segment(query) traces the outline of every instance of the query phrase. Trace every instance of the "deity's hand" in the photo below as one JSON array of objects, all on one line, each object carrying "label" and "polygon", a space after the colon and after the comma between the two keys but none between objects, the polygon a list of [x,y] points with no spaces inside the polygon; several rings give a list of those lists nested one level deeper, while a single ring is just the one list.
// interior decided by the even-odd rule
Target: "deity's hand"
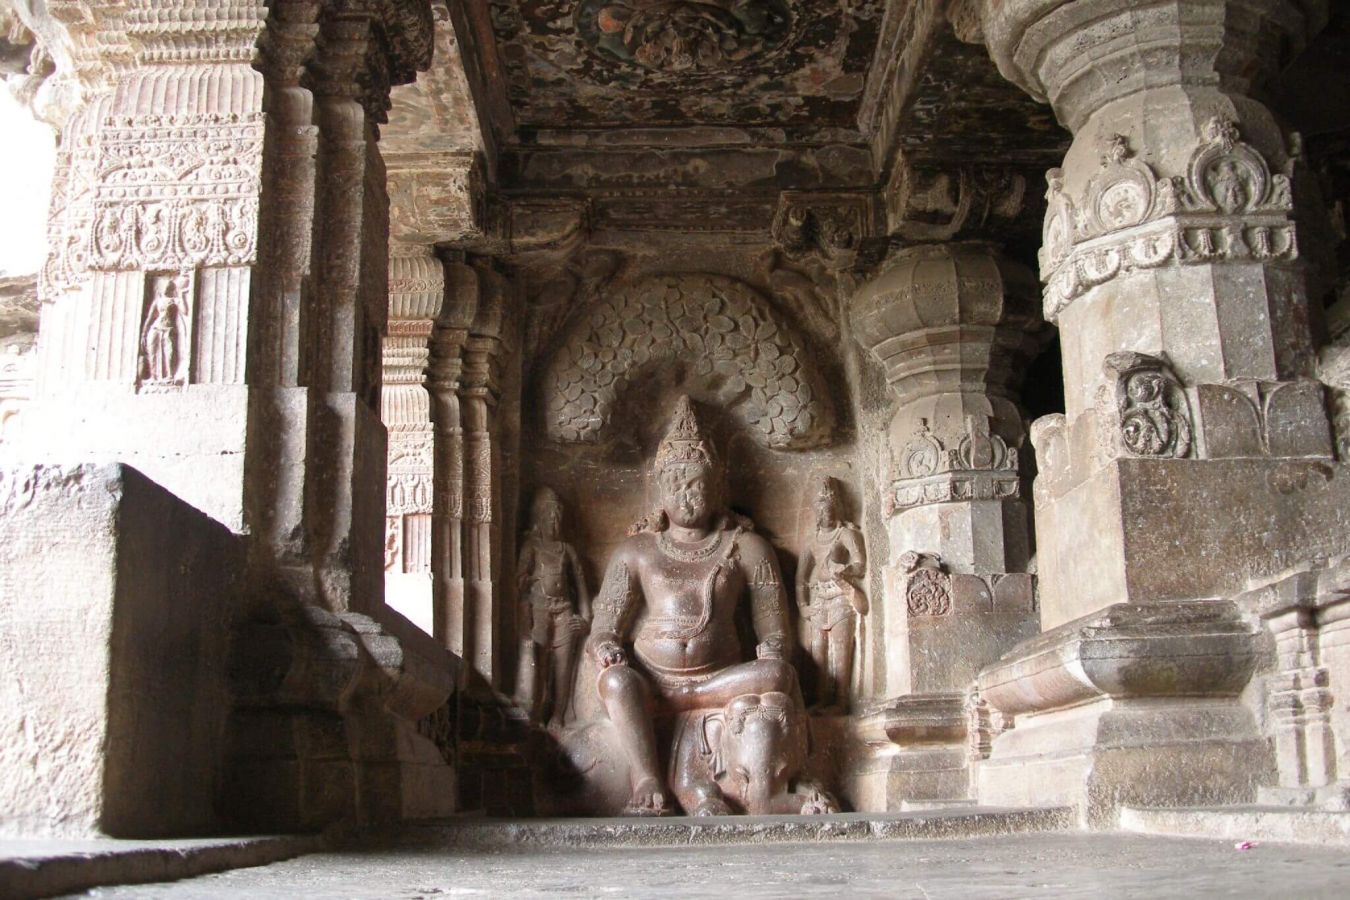
[{"label": "deity's hand", "polygon": [[767,638],[756,647],[756,657],[759,659],[768,659],[783,660],[785,657],[784,642],[783,636],[775,635]]},{"label": "deity's hand", "polygon": [[620,643],[614,639],[602,636],[593,636],[588,643],[589,652],[602,670],[627,663],[626,655]]}]

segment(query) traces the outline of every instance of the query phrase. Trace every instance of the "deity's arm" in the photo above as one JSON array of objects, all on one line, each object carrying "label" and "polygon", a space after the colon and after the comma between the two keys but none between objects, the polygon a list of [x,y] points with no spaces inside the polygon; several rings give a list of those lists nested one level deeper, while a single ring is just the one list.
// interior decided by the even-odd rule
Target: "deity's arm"
[{"label": "deity's arm", "polygon": [[573,546],[569,543],[564,543],[564,549],[574,586],[577,605],[577,613],[584,619],[589,621],[592,617],[592,604],[585,577],[579,558]]},{"label": "deity's arm", "polygon": [[636,608],[639,594],[635,575],[636,563],[630,560],[625,548],[621,547],[611,561],[601,588],[594,601],[591,635],[587,642],[587,650],[603,666],[624,662],[622,646],[625,634]]},{"label": "deity's arm", "polygon": [[746,571],[752,609],[752,620],[758,643],[755,654],[759,657],[783,658],[789,641],[789,626],[785,592],[775,552],[770,544],[758,535],[748,534],[742,538],[741,559]]}]

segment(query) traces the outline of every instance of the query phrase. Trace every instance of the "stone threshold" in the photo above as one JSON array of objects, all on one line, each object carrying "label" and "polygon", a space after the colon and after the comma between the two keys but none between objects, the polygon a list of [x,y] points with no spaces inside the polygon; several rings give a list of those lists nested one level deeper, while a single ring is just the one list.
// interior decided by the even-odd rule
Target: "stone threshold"
[{"label": "stone threshold", "polygon": [[326,841],[318,835],[297,836],[260,836],[184,839],[142,840],[33,838],[0,840],[0,896],[12,900],[67,894],[103,886],[171,881],[240,868],[260,866],[323,849]]},{"label": "stone threshold", "polygon": [[1250,806],[1175,808],[1121,808],[1119,822],[1121,830],[1143,834],[1205,838],[1239,841],[1300,843],[1327,846],[1350,846],[1350,812],[1254,805]]},{"label": "stone threshold", "polygon": [[815,816],[512,819],[474,818],[425,822],[386,829],[349,832],[340,842],[347,848],[382,846],[429,849],[534,850],[552,848],[615,848],[805,842],[944,839],[1077,830],[1070,808],[1012,809],[976,807],[896,813],[849,813]]}]

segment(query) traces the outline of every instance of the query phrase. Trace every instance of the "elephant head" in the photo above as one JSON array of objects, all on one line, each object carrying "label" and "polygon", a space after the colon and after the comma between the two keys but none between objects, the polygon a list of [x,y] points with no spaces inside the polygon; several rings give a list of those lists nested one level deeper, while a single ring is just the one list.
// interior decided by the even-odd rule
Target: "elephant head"
[{"label": "elephant head", "polygon": [[792,793],[793,783],[804,767],[808,756],[808,725],[804,711],[796,698],[780,691],[737,696],[722,710],[706,714],[702,721],[702,754],[708,760],[710,773],[726,798],[750,814],[796,812]]}]

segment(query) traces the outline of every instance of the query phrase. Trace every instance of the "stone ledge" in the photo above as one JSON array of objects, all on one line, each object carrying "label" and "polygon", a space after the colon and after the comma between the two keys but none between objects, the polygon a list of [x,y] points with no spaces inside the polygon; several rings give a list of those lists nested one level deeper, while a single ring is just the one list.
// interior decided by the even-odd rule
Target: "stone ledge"
[{"label": "stone ledge", "polygon": [[1288,842],[1350,847],[1350,813],[1265,806],[1162,808],[1149,809],[1128,807],[1120,809],[1119,825],[1122,830],[1141,834],[1207,838],[1213,839]]},{"label": "stone ledge", "polygon": [[981,672],[978,681],[981,696],[996,710],[1014,716],[1067,708],[1104,698],[1167,697],[1231,697],[1239,694],[1255,667],[1254,630],[1242,621],[1235,606],[1225,601],[1170,601],[1148,604],[1119,603],[1050,630],[1020,644]]},{"label": "stone ledge", "polygon": [[885,814],[849,813],[825,816],[620,818],[519,820],[473,819],[403,826],[392,830],[350,833],[343,843],[347,847],[386,846],[459,849],[603,848],[844,841],[953,839],[1022,833],[1069,831],[1076,826],[1068,808],[1020,809],[973,808],[967,809]]},{"label": "stone ledge", "polygon": [[264,865],[323,849],[324,839],[318,836],[262,836],[246,837],[143,841],[101,840],[0,840],[0,896],[15,899],[65,894],[101,886],[171,881],[233,869]]}]

